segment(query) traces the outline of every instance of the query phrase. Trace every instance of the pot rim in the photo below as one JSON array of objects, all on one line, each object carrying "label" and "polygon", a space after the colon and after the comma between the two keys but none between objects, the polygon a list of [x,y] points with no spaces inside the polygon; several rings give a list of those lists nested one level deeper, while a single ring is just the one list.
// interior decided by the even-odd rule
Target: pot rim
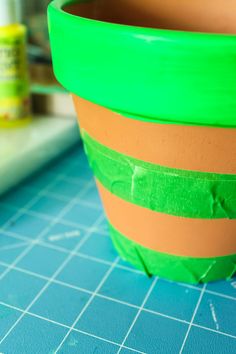
[{"label": "pot rim", "polygon": [[59,82],[71,92],[83,98],[134,119],[170,124],[198,125],[236,128],[236,35],[196,32],[150,28],[111,23],[87,18],[71,14],[63,10],[64,6],[76,3],[80,0],[55,0],[50,3],[48,8],[49,22],[49,30],[51,42],[54,71]]}]

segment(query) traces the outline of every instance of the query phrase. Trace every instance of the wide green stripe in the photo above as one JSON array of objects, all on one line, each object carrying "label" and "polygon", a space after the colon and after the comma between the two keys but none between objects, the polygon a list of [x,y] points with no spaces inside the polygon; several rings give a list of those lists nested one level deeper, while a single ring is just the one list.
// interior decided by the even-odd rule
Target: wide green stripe
[{"label": "wide green stripe", "polygon": [[232,277],[236,271],[236,254],[222,257],[204,258],[198,258],[177,256],[154,251],[132,241],[123,235],[110,224],[110,230],[112,239],[115,246],[122,258],[129,262],[134,266],[149,275],[155,275],[172,280],[189,283],[203,283],[211,281],[215,281],[221,279],[228,279]]},{"label": "wide green stripe", "polygon": [[207,218],[211,219],[216,218],[236,218],[236,175],[209,173],[191,171],[169,168],[145,162],[122,154],[110,149],[94,140],[83,130],[83,138],[87,155],[91,166],[97,179],[112,193],[121,198],[134,204],[156,211],[172,215],[194,218]]}]

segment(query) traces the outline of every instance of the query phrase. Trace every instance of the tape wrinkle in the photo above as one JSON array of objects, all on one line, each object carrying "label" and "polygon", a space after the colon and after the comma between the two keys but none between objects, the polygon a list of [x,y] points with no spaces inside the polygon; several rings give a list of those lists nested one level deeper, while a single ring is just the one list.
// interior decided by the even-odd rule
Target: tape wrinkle
[{"label": "tape wrinkle", "polygon": [[200,282],[204,282],[204,279],[206,279],[208,275],[216,265],[216,261],[214,259],[210,265],[209,266],[207,270],[206,268],[206,271],[200,276],[199,281]]},{"label": "tape wrinkle", "polygon": [[135,245],[136,244],[133,244],[134,250],[139,260],[142,265],[145,272],[148,277],[151,277],[152,276],[150,272],[148,271],[148,267],[146,265],[145,261],[142,256],[138,249]]},{"label": "tape wrinkle", "polygon": [[[153,197],[154,196],[155,196],[157,192],[157,188],[156,184],[158,179],[150,178],[149,179],[146,169],[137,165],[133,164],[133,167],[131,179],[131,200],[134,204],[136,200],[138,200],[143,203],[147,202],[148,205],[151,210],[155,209],[155,201]],[[126,179],[126,183],[127,185],[127,181]]]},{"label": "tape wrinkle", "polygon": [[182,261],[183,262],[178,261],[179,264],[186,270],[189,275],[188,274],[188,279],[192,279],[190,280],[194,283],[199,283],[199,276],[197,276],[197,273],[196,275],[193,269],[190,270],[188,266],[187,268],[187,265]]},{"label": "tape wrinkle", "polygon": [[[221,196],[221,194],[218,190],[218,186],[214,184],[211,189],[211,198],[212,196],[211,203],[211,208],[212,212],[211,217],[213,218],[217,218],[219,214],[220,215],[224,215],[225,218],[229,219],[233,219],[232,213],[227,208],[227,200]],[[228,197],[228,202],[230,201]]]},{"label": "tape wrinkle", "polygon": [[135,198],[136,183],[136,179],[140,178],[139,177],[139,170],[141,170],[137,167],[139,166],[134,166],[132,169],[133,174],[132,172],[131,183],[131,195],[132,199]]},{"label": "tape wrinkle", "polygon": [[233,264],[233,270],[232,271],[226,279],[229,280],[233,279],[232,278],[236,273],[236,262],[231,264]]}]

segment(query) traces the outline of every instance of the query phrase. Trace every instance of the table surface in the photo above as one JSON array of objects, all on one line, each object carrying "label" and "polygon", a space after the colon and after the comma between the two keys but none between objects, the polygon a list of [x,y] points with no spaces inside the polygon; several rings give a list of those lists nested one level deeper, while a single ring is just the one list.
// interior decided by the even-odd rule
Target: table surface
[{"label": "table surface", "polygon": [[236,354],[236,279],[198,286],[185,285],[156,278],[149,278],[119,258],[111,242],[101,204],[91,173],[81,146],[77,146],[57,162],[53,163],[38,175],[30,179],[0,200],[0,353],[8,354],[61,353],[104,354],[120,353],[124,354],[141,353]]},{"label": "table surface", "polygon": [[46,116],[35,116],[30,123],[22,127],[7,129],[0,129],[0,195],[19,183],[29,175],[40,169],[48,162],[57,156],[59,156],[70,147],[76,144],[79,140],[79,136],[77,126],[76,117]]}]

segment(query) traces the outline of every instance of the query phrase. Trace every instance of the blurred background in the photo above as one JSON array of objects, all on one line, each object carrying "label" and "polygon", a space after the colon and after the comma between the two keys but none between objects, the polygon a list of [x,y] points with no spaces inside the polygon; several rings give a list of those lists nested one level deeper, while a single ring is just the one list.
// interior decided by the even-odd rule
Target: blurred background
[{"label": "blurred background", "polygon": [[71,99],[61,86],[57,82],[53,74],[51,62],[51,55],[49,41],[47,22],[47,7],[50,1],[48,0],[17,0],[18,1],[19,12],[23,22],[26,24],[28,31],[28,51],[30,76],[31,80],[32,102],[34,112],[64,115],[74,114],[73,106],[71,103]]},{"label": "blurred background", "polygon": [[[11,2],[11,6],[14,6],[17,12],[17,23],[25,25],[27,30],[27,46],[26,51],[28,63],[27,64],[27,73],[30,83],[30,91],[31,119],[29,123],[22,125],[13,124],[10,130],[7,126],[0,126],[0,195],[4,193],[23,179],[37,170],[41,168],[51,160],[55,158],[74,145],[79,142],[79,131],[76,122],[75,114],[71,97],[56,80],[53,73],[52,66],[47,23],[47,6],[50,0],[1,0],[2,4],[7,1]],[[0,116],[2,109],[4,111],[4,99],[9,98],[4,96],[4,88],[0,93]],[[0,30],[4,31],[4,26],[0,25]],[[0,20],[4,21],[4,14]],[[0,42],[0,50],[3,49]],[[13,99],[17,99],[16,94]],[[6,34],[10,38],[11,35]]]}]

